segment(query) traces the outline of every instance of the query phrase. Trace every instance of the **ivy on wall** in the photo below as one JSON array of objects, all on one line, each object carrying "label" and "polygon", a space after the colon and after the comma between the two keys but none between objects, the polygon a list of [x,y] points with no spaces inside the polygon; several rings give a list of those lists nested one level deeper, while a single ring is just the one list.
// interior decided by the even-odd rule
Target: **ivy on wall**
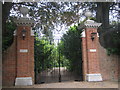
[{"label": "ivy on wall", "polygon": [[110,47],[106,48],[108,56],[109,55],[113,54],[120,55],[120,31],[115,31],[117,32],[111,32],[112,36],[111,34],[111,39],[110,39],[112,43],[113,45],[114,43],[114,47]]}]

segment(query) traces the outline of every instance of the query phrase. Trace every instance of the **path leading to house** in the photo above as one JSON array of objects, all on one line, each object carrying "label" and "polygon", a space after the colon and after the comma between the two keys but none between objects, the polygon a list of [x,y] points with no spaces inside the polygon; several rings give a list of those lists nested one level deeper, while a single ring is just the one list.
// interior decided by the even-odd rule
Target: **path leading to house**
[{"label": "path leading to house", "polygon": [[[48,69],[43,71],[37,75],[37,82],[38,84],[45,83],[54,83],[59,82],[59,67],[53,67],[55,68]],[[78,80],[82,80],[82,77],[81,76],[74,73],[75,72],[70,72],[69,69],[68,71],[66,67],[60,67],[61,80],[62,82],[66,81],[70,81],[73,80],[71,81]]]},{"label": "path leading to house", "polygon": [[80,82],[70,81],[68,82],[55,83],[43,84],[36,84],[32,86],[19,86],[5,87],[8,88],[118,88],[118,82],[102,81],[104,82]]}]

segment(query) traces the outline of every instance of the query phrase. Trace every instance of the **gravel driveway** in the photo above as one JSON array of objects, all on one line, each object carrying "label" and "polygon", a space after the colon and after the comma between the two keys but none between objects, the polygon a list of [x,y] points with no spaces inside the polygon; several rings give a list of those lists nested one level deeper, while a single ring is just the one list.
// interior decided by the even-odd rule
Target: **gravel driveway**
[{"label": "gravel driveway", "polygon": [[43,84],[37,84],[30,86],[16,86],[12,87],[14,86],[10,87],[4,87],[7,88],[118,88],[118,82],[112,82],[108,81],[100,82],[83,82],[85,81],[81,82],[70,81],[68,82],[55,83]]},{"label": "gravel driveway", "polygon": [[55,70],[51,70],[42,72],[41,76],[38,76],[38,81],[40,81],[41,83],[42,80],[46,82],[42,84],[37,84],[30,86],[16,86],[4,87],[7,88],[42,88],[40,89],[45,88],[118,88],[118,82],[102,81],[104,82],[91,82],[79,81],[75,81],[76,78],[74,78],[74,75],[70,75],[70,71],[69,73],[65,68],[61,68],[61,70],[62,82],[58,82],[58,68],[53,69]]}]

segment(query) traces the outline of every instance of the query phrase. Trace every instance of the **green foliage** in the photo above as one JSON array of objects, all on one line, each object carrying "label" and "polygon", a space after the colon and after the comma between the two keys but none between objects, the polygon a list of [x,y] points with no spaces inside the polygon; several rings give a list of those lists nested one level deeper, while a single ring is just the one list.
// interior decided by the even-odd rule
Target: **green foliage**
[{"label": "green foliage", "polygon": [[[82,63],[82,59],[81,46],[81,36],[82,30],[78,30],[77,26],[72,26],[74,27],[70,27],[69,31],[65,34],[63,35],[62,40],[59,46],[62,54],[63,55],[65,56],[67,60],[66,61],[69,67],[68,67],[71,71],[75,71],[75,72],[80,74],[82,69],[81,70],[82,65],[81,67]],[[68,61],[69,59],[69,63]]]},{"label": "green foliage", "polygon": [[15,24],[12,22],[8,22],[7,21],[6,26],[5,28],[6,32],[2,39],[2,51],[5,51],[9,46],[10,48],[10,46],[13,42],[13,36],[14,38],[13,33],[16,28]]},{"label": "green foliage", "polygon": [[117,32],[113,32],[112,34],[111,41],[114,45],[114,47],[112,47],[106,48],[108,56],[109,55],[113,54],[120,55],[120,32],[118,30]]},{"label": "green foliage", "polygon": [[[64,53],[63,48],[64,46],[62,41],[58,44],[57,49],[57,60],[58,58],[57,62],[59,66],[59,55],[60,57],[60,67],[67,67],[69,70],[70,64],[69,60],[64,56],[66,55],[63,55],[63,51]],[[58,67],[58,66],[57,65],[57,67]]]},{"label": "green foliage", "polygon": [[52,53],[54,46],[50,44],[50,43],[47,39],[43,37],[44,38],[40,39],[37,37],[36,36],[34,49],[35,53],[34,51],[35,55],[35,68],[37,73],[38,73],[42,70],[44,70],[48,68],[52,68],[53,66],[53,61],[52,63],[53,58],[52,60],[53,56],[52,58],[53,51]]},{"label": "green foliage", "polygon": [[42,71],[45,70],[55,67],[59,67],[59,56],[60,54],[60,66],[63,67],[69,67],[70,63],[69,65],[69,60],[61,54],[61,52],[59,53],[59,48],[60,50],[59,46],[57,47],[56,45],[56,47],[52,44],[50,42],[46,37],[41,38],[41,39],[37,37],[35,39],[34,49],[35,59],[35,71],[36,75]]},{"label": "green foliage", "polygon": [[106,51],[107,49],[107,54],[110,56],[112,54],[120,55],[120,47],[119,49],[117,48],[107,48]]},{"label": "green foliage", "polygon": [[118,47],[120,44],[120,31],[116,31],[118,32],[113,33],[113,40],[112,41],[113,43],[117,43]]},{"label": "green foliage", "polygon": [[70,27],[69,31],[65,34],[64,34],[62,39],[58,46],[55,47],[54,45],[50,44],[50,43],[47,39],[43,37],[44,38],[40,39],[37,37],[36,36],[35,43],[35,71],[36,73],[40,73],[42,70],[46,70],[46,69],[55,67],[59,67],[59,59],[60,61],[60,67],[65,67],[71,71],[75,71],[75,72],[80,74],[82,70],[82,59],[81,54],[82,56],[81,49],[81,32],[83,32],[79,30],[78,31],[77,26],[72,26],[74,27]]}]

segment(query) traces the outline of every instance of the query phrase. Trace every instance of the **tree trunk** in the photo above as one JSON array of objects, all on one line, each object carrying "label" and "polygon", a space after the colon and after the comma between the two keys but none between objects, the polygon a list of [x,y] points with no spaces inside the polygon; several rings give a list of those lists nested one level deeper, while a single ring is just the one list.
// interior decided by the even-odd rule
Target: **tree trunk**
[{"label": "tree trunk", "polygon": [[102,23],[102,31],[99,32],[101,33],[104,29],[104,33],[105,31],[109,26],[109,14],[110,4],[112,3],[104,2],[97,2],[97,9],[96,16],[97,22]]},{"label": "tree trunk", "polygon": [[104,33],[109,30],[109,14],[110,4],[112,3],[104,2],[97,2],[97,9],[96,16],[97,22],[102,23],[102,26],[99,28],[98,32],[100,36],[99,40],[101,45],[104,47],[107,47],[105,46]]},{"label": "tree trunk", "polygon": [[5,28],[6,26],[6,20],[7,20],[10,13],[10,11],[13,5],[11,2],[5,2],[2,6],[2,35],[5,36],[6,32],[7,32]]}]

